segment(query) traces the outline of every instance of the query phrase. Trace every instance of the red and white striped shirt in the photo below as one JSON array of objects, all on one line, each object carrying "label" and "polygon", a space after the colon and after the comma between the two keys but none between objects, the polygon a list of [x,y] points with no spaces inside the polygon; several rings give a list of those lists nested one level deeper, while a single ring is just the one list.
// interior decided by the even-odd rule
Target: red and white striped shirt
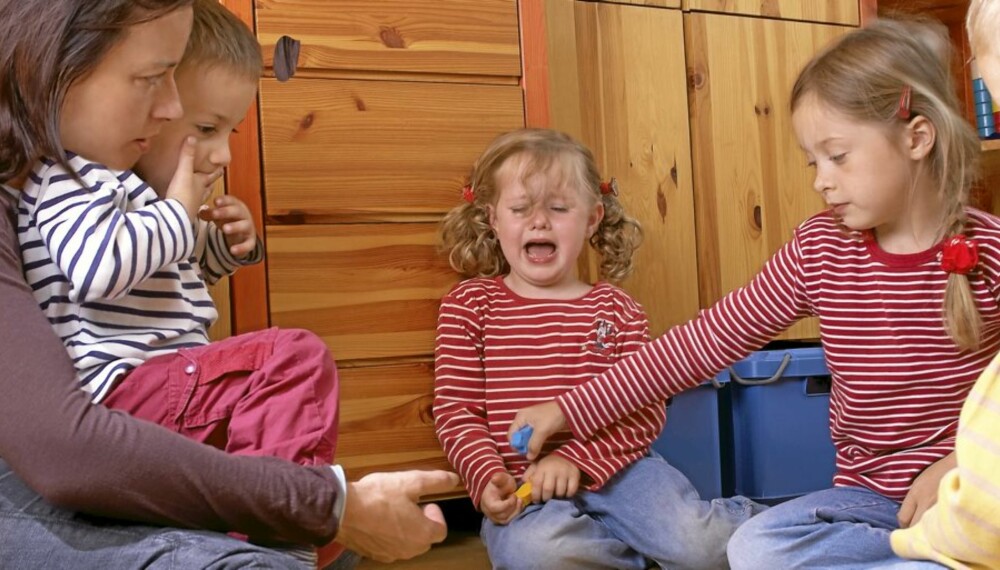
[{"label": "red and white striped shirt", "polygon": [[[478,506],[482,493],[494,473],[506,471],[519,478],[530,463],[510,447],[506,433],[516,412],[523,407],[548,401],[603,373],[620,359],[635,352],[649,340],[648,320],[642,308],[623,291],[607,283],[598,283],[583,297],[571,300],[541,300],[520,298],[498,278],[475,278],[460,283],[443,299],[439,315],[435,359],[436,380],[434,411],[436,431],[449,460],[463,477],[474,504]],[[611,476],[648,453],[649,447],[662,430],[665,414],[662,400],[637,407],[622,419],[594,432],[586,442],[574,439],[568,431],[556,435],[547,442],[543,452],[559,454],[577,466],[591,480],[590,489],[600,488]]]},{"label": "red and white striped shirt", "polygon": [[827,211],[808,219],[747,286],[734,291],[690,322],[672,329],[595,380],[557,398],[573,432],[584,439],[649,402],[659,401],[697,384],[756,350],[800,318],[818,315],[825,356],[833,378],[830,416],[831,434],[837,452],[835,486],[862,486],[897,500],[904,498],[915,475],[952,451],[960,409],[971,386],[1000,348],[1000,308],[998,304],[998,274],[1000,270],[1000,218],[969,208],[966,235],[979,242],[980,264],[970,281],[984,326],[981,348],[973,352],[959,351],[945,332],[941,307],[948,275],[939,266],[941,244],[918,254],[896,255],[882,251],[876,243],[845,234]]}]

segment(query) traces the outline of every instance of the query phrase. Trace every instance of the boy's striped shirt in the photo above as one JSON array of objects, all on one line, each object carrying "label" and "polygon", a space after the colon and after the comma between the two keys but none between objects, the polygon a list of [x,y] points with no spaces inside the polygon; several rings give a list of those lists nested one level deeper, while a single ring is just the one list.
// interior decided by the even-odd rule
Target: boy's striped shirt
[{"label": "boy's striped shirt", "polygon": [[155,192],[131,171],[113,171],[77,156],[70,156],[70,165],[84,182],[84,186],[54,160],[41,161],[34,169],[20,195],[17,228],[26,278],[39,303],[75,363],[83,390],[90,392],[95,402],[102,400],[119,377],[151,357],[208,343],[207,328],[218,316],[202,276],[212,282],[243,265],[259,261],[263,254],[260,248],[246,260],[237,260],[230,254],[221,231],[213,224],[200,222],[198,236],[179,201],[159,199]]}]

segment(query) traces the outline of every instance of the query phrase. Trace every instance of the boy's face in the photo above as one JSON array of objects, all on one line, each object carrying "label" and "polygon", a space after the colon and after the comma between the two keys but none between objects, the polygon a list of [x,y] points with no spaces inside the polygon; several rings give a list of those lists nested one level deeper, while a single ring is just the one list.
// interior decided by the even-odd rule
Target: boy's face
[{"label": "boy's face", "polygon": [[176,76],[177,87],[183,107],[183,116],[164,125],[160,135],[153,139],[150,149],[137,163],[135,170],[160,196],[164,195],[175,172],[181,147],[186,137],[193,136],[197,140],[194,164],[195,173],[211,174],[219,172],[230,163],[229,136],[242,120],[257,91],[256,82],[220,66],[208,66],[195,63],[178,69]]}]

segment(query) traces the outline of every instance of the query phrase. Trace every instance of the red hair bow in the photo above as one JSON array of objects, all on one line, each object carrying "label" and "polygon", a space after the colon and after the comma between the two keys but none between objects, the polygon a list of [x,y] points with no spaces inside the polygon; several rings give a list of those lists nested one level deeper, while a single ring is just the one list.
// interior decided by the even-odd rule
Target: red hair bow
[{"label": "red hair bow", "polygon": [[600,187],[600,191],[602,195],[606,195],[610,194],[618,197],[618,188],[617,181],[613,176],[609,181],[605,182],[601,182]]},{"label": "red hair bow", "polygon": [[462,189],[462,196],[465,201],[469,203],[473,203],[475,199],[474,190],[471,184],[466,184]]},{"label": "red hair bow", "polygon": [[978,264],[978,243],[974,240],[967,239],[964,235],[957,235],[947,240],[943,246],[941,261],[941,267],[945,272],[966,275]]}]

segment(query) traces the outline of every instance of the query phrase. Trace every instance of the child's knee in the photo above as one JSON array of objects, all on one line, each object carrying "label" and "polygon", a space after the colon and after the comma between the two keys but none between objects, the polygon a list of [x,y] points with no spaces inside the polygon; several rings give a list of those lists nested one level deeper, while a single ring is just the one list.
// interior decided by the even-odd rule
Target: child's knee
[{"label": "child's knee", "polygon": [[726,550],[730,566],[734,570],[744,569],[748,570],[779,566],[772,566],[775,560],[765,552],[766,532],[768,527],[766,517],[754,517],[739,527],[730,538]]}]

